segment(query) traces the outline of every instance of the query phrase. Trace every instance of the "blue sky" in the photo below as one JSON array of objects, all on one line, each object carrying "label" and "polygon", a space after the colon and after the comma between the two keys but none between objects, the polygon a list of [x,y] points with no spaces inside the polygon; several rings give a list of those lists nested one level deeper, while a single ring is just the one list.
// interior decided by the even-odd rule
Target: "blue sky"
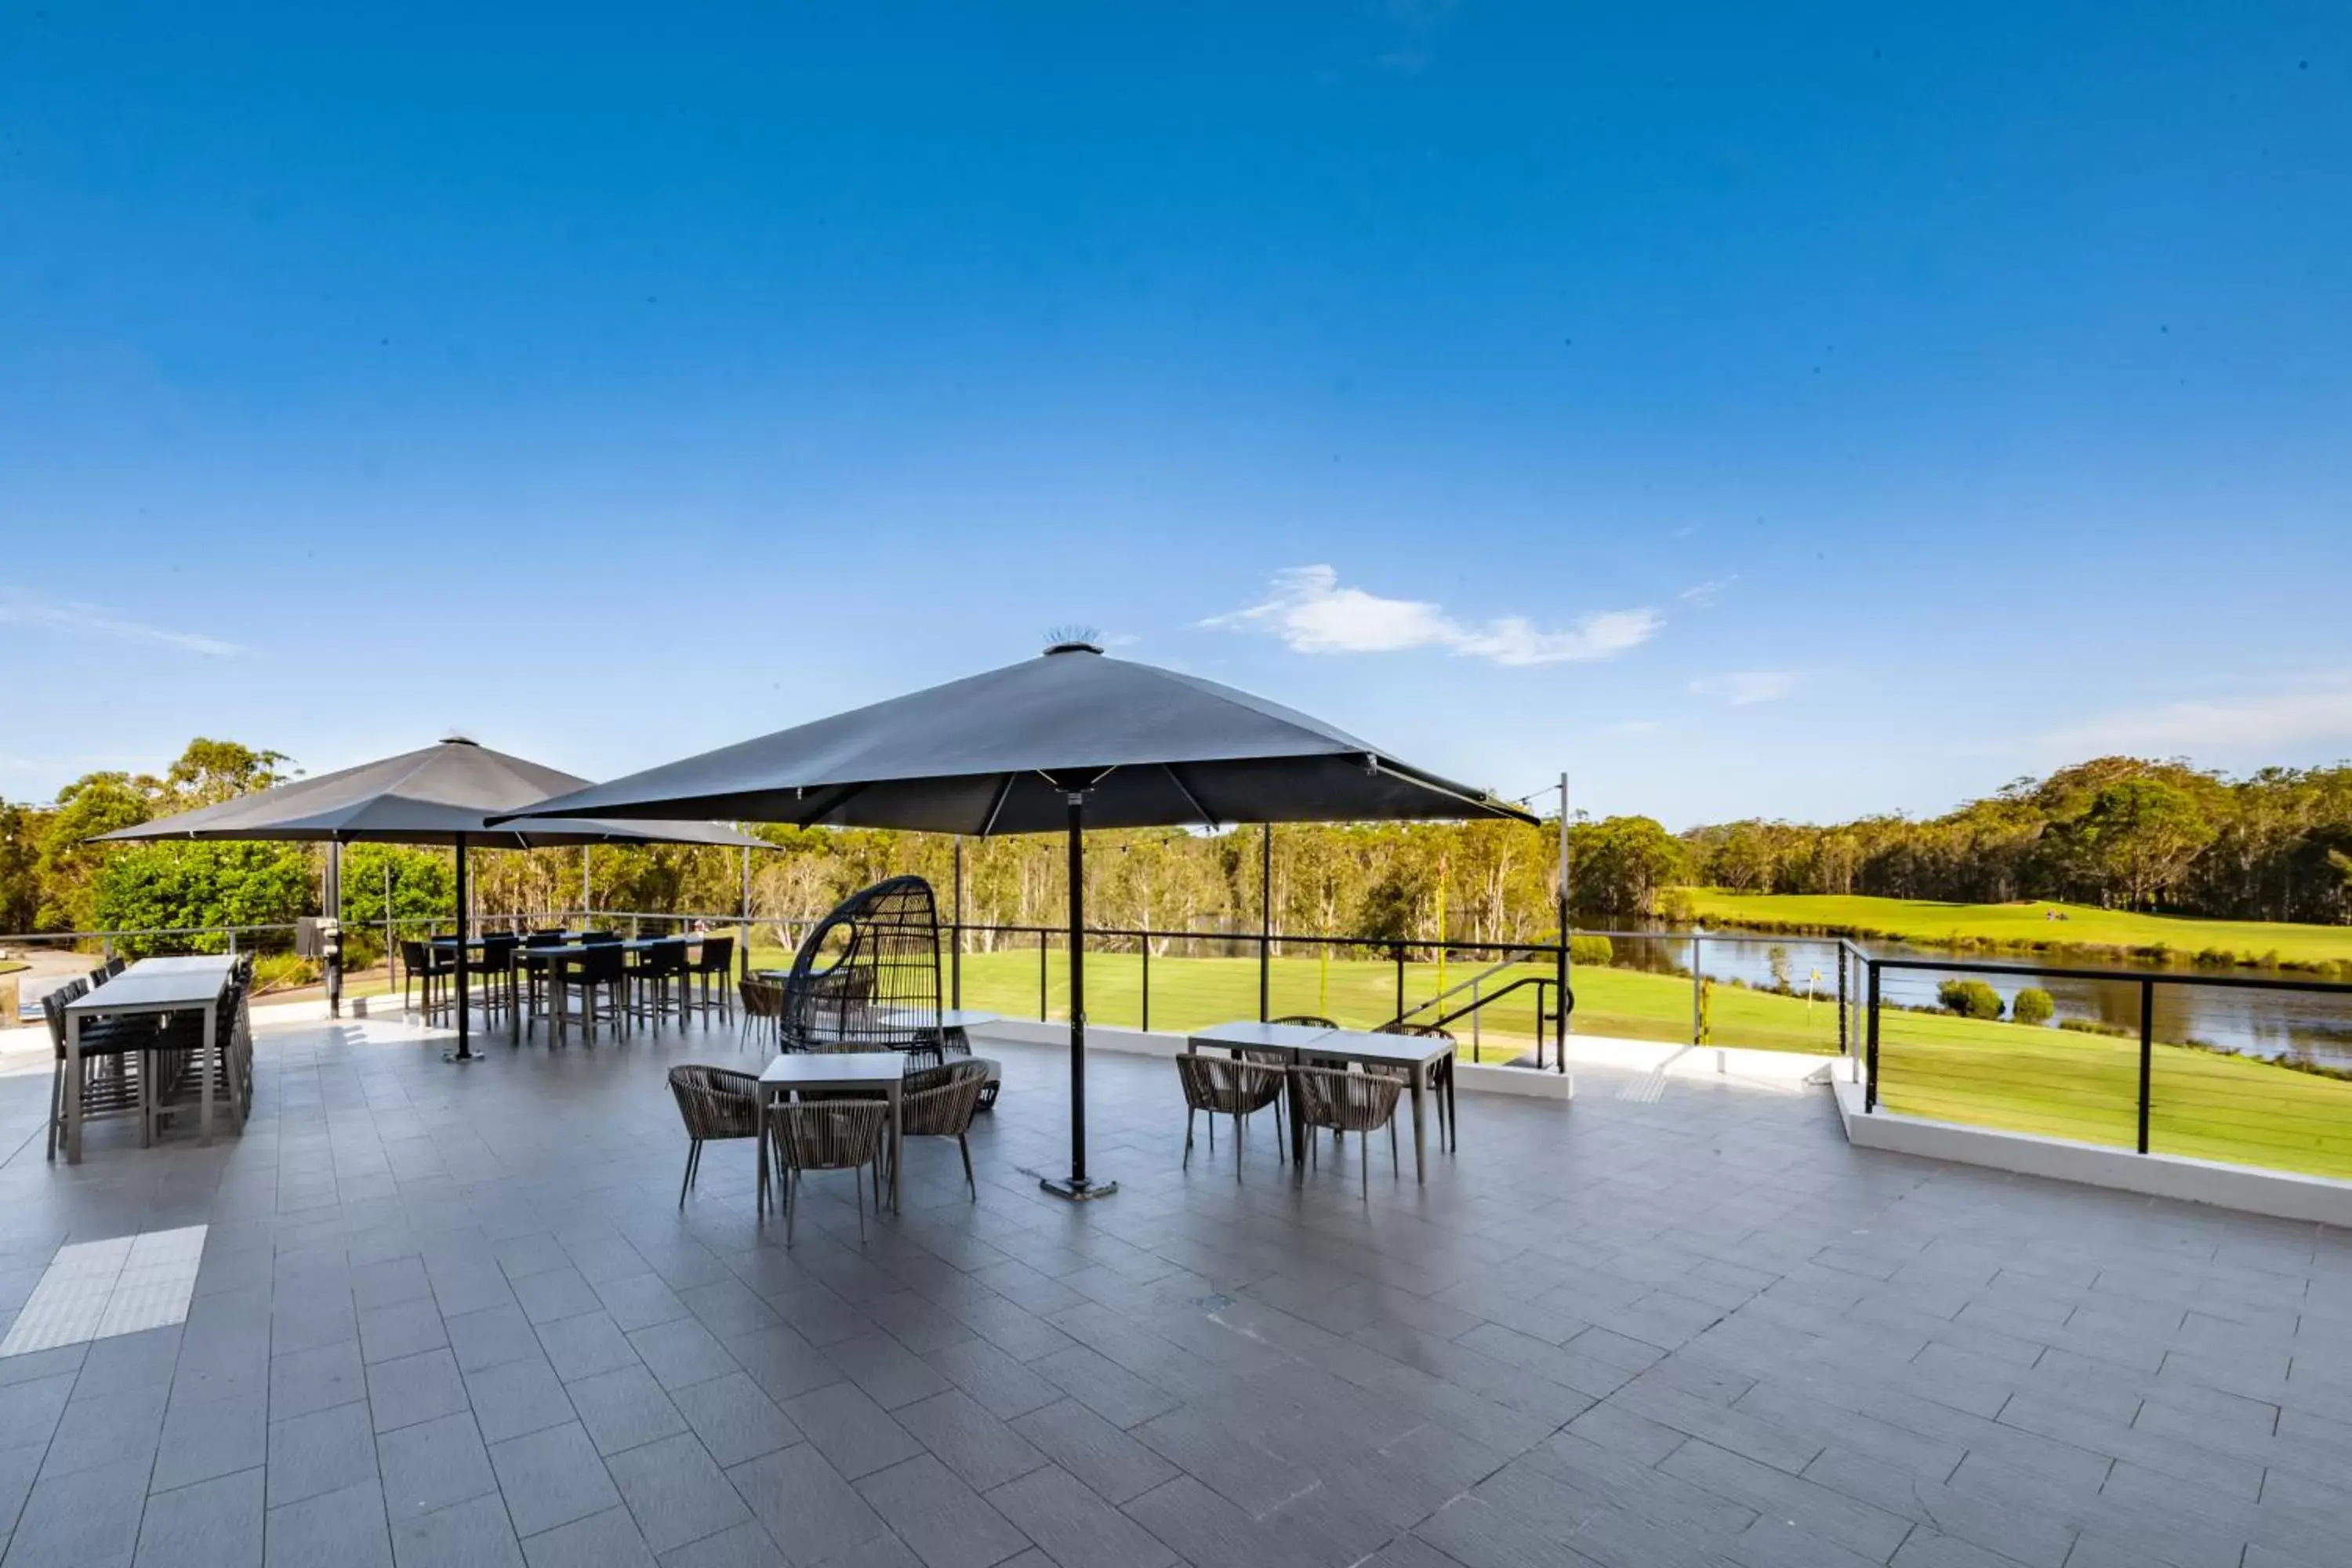
[{"label": "blue sky", "polygon": [[277,746],[319,772],[459,731],[578,773],[604,777],[1029,654],[1051,626],[1090,623],[1129,655],[1200,672],[1321,713],[1421,763],[1518,793],[1568,767],[1582,806],[1693,820],[1940,808],[2024,772],[2118,748],[2238,769],[2351,755],[2352,14],[2335,5],[2080,6],[1565,7],[1486,4],[931,6],[150,7],[51,3],[0,12],[0,666],[11,673],[0,795],[35,800],[90,766],[158,766],[198,731]]}]

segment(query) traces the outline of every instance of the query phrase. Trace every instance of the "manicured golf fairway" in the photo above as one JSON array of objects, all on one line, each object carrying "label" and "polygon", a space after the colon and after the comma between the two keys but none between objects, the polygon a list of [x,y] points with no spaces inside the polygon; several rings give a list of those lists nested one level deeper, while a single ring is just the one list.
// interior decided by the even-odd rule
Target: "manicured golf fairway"
[{"label": "manicured golf fairway", "polygon": [[1770,931],[1829,932],[1920,943],[1978,942],[2019,949],[2102,948],[2130,952],[2161,946],[2182,959],[2210,951],[2230,953],[2249,963],[2274,954],[2278,962],[2305,966],[2352,961],[2352,927],[2188,919],[2053,903],[1969,904],[1853,896],[1759,895],[1696,888],[1687,890],[1696,916],[1706,921]]}]

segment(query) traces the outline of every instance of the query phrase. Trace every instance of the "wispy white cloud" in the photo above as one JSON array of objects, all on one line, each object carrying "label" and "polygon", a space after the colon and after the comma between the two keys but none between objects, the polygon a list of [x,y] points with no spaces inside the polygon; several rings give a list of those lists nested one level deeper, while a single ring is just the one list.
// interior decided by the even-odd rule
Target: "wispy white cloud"
[{"label": "wispy white cloud", "polygon": [[1648,607],[1586,615],[1564,629],[1544,630],[1524,616],[1506,616],[1474,624],[1457,620],[1434,603],[1386,597],[1340,584],[1335,567],[1318,564],[1286,569],[1275,574],[1266,601],[1201,622],[1210,628],[1265,630],[1277,636],[1295,651],[1312,654],[1353,654],[1436,648],[1510,667],[1610,659],[1652,638],[1664,625],[1664,618]]},{"label": "wispy white cloud", "polygon": [[2113,711],[2043,735],[2046,744],[2073,752],[2156,752],[2168,754],[2222,750],[2266,751],[2293,745],[2336,742],[2352,744],[2352,672],[2323,678],[2279,690],[2249,693],[2229,700],[2194,700]]},{"label": "wispy white cloud", "polygon": [[1732,706],[1744,706],[1782,700],[1795,692],[1801,679],[1797,672],[1782,670],[1750,670],[1727,672],[1697,678],[1691,681],[1688,689],[1695,694],[1718,700]]},{"label": "wispy white cloud", "polygon": [[1682,590],[1676,597],[1698,608],[1712,607],[1737,579],[1735,575],[1708,580]]},{"label": "wispy white cloud", "polygon": [[37,599],[14,593],[0,594],[0,623],[11,623],[122,640],[151,643],[211,657],[230,657],[244,651],[239,645],[209,636],[158,626],[129,619],[98,606],[78,602]]}]

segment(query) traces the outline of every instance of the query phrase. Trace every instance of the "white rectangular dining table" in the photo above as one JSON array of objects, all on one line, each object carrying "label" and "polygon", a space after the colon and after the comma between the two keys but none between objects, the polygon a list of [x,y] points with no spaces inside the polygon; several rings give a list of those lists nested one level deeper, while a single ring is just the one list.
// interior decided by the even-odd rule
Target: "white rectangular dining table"
[{"label": "white rectangular dining table", "polygon": [[769,1181],[766,1132],[771,1108],[796,1092],[881,1091],[888,1100],[891,1133],[889,1191],[892,1213],[899,1212],[899,1166],[902,1149],[902,1109],[904,1058],[898,1050],[866,1052],[794,1052],[777,1055],[760,1074],[755,1123],[760,1140],[759,1211],[766,1213]]},{"label": "white rectangular dining table", "polygon": [[[1454,1042],[1440,1037],[1340,1029],[1248,1020],[1209,1026],[1188,1036],[1189,1050],[1278,1050],[1287,1052],[1294,1067],[1301,1057],[1319,1057],[1406,1069],[1412,1107],[1417,1183],[1426,1184],[1426,1142],[1423,1107],[1426,1093],[1445,1093],[1448,1125],[1455,1127],[1454,1141],[1458,1147],[1458,1123],[1450,1073],[1442,1090],[1437,1089],[1432,1079],[1437,1064],[1455,1053]],[[1294,1083],[1288,1091],[1294,1160],[1304,1160],[1306,1133],[1300,1119],[1301,1099]]]},{"label": "white rectangular dining table", "polygon": [[209,1146],[213,1134],[216,1058],[226,1051],[226,1042],[218,1038],[218,1003],[238,960],[228,954],[143,959],[65,1005],[67,1049],[65,1095],[67,1161],[70,1164],[79,1164],[82,1152],[82,1076],[80,1068],[80,1040],[83,1022],[91,1017],[150,1016],[181,1011],[199,1011],[202,1017],[200,1137]]}]

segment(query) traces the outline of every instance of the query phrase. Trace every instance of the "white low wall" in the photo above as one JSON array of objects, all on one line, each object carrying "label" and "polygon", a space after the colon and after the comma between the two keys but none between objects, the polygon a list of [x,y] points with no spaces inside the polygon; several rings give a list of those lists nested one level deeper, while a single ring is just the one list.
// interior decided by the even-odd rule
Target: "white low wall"
[{"label": "white low wall", "polygon": [[2158,1153],[2146,1154],[2029,1134],[1911,1117],[1879,1109],[1865,1114],[1863,1086],[1838,1080],[1832,1083],[1847,1137],[1853,1145],[1938,1159],[2294,1220],[2352,1228],[2352,1183]]},{"label": "white low wall", "polygon": [[[1574,1093],[1574,1075],[1456,1060],[1457,1091],[1496,1093],[1551,1100],[1571,1100]],[[1087,1030],[1088,1049],[1171,1058],[1187,1049],[1187,1037],[1160,1032],[1146,1032],[1089,1024]],[[1025,1044],[1068,1047],[1066,1024],[1007,1019],[971,1031],[974,1049],[981,1052],[984,1039],[996,1038]]]}]

